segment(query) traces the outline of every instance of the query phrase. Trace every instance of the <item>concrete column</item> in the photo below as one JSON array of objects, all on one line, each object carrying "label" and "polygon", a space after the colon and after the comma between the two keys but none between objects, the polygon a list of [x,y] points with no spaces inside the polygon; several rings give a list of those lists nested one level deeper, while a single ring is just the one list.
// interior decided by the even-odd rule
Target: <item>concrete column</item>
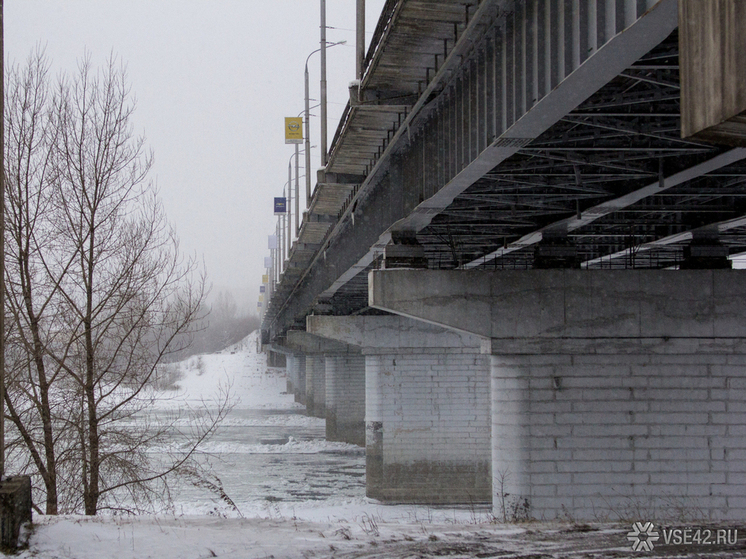
[{"label": "concrete column", "polygon": [[305,355],[299,354],[289,354],[287,358],[288,384],[288,392],[294,394],[295,401],[305,405],[306,401],[305,372]]},{"label": "concrete column", "polygon": [[294,381],[295,373],[294,368],[296,368],[295,360],[294,356],[291,355],[286,357],[286,392],[290,394],[294,393],[295,382]]},{"label": "concrete column", "polygon": [[520,368],[513,367],[513,361],[492,355],[490,359],[491,376],[492,478],[494,513],[501,520],[520,520],[518,511],[526,507],[526,503],[530,502],[531,490],[528,472],[530,467],[530,447],[529,432],[530,426],[529,403],[529,378]]},{"label": "concrete column", "polygon": [[399,348],[397,352],[380,355],[374,360],[366,360],[380,396],[369,400],[372,405],[371,416],[380,420],[367,421],[368,433],[375,435],[380,422],[381,438],[373,436],[382,453],[382,485],[369,495],[388,502],[454,503],[472,503],[489,501],[491,497],[490,468],[490,432],[489,372],[486,357],[474,351],[459,353],[456,348],[442,348],[414,351]]},{"label": "concrete column", "polygon": [[562,270],[440,272],[403,270],[372,273],[370,289],[372,307],[399,312],[480,336],[491,363],[493,503],[495,515],[506,520],[568,518],[592,520],[627,518],[664,522],[686,519],[735,520],[746,515],[746,375],[746,272],[737,270],[631,271],[594,271]]},{"label": "concrete column", "polygon": [[491,498],[490,451],[490,379],[488,358],[480,353],[479,340],[474,336],[459,334],[399,317],[316,317],[308,317],[307,326],[309,331],[341,342],[360,346],[365,357],[366,495],[388,502],[465,503],[488,502]]},{"label": "concrete column", "polygon": [[[528,482],[512,485],[516,477],[508,477],[506,494],[521,497],[502,499],[500,489],[495,490],[494,513],[502,516],[506,500],[508,520],[526,517],[594,519],[628,518],[647,512],[660,522],[686,517],[736,521],[746,511],[746,469],[740,457],[746,456],[746,420],[744,416],[746,348],[742,345],[713,347],[709,341],[694,338],[682,343],[670,340],[649,352],[631,351],[628,340],[606,341],[602,350],[596,346],[598,340],[574,341],[567,347],[553,346],[543,355],[528,354],[492,355],[494,391],[496,375],[502,375],[500,395],[493,392],[493,402],[518,397],[517,417],[523,418],[513,429],[498,404],[493,409],[493,467],[509,469]],[[511,435],[525,438],[516,459],[509,448]],[[522,380],[518,386],[505,377]]]},{"label": "concrete column", "polygon": [[366,479],[366,495],[371,498],[381,499],[384,494],[384,465],[383,442],[383,402],[385,390],[383,384],[385,377],[383,370],[382,357],[377,355],[365,355],[365,378],[366,382],[365,405]]},{"label": "concrete column", "polygon": [[326,392],[326,440],[346,442],[365,447],[365,430],[364,425],[365,403],[365,360],[362,355],[348,354],[343,355],[332,354],[325,357]]},{"label": "concrete column", "polygon": [[325,359],[323,354],[306,355],[305,363],[306,371],[306,404],[308,414],[315,417],[325,418],[325,392],[326,388],[325,369]]},{"label": "concrete column", "polygon": [[[361,407],[363,396],[352,394],[363,389],[350,380],[348,367],[340,365],[338,371],[335,367],[335,358],[349,359],[350,368],[355,363],[354,356],[358,355],[358,370],[361,368],[358,349],[350,347],[349,345],[317,336],[305,331],[287,331],[287,346],[295,352],[306,356],[299,368],[304,374],[304,397],[308,415],[328,419],[326,407],[327,401],[327,356],[331,359],[329,365],[333,374],[329,379],[332,387],[343,395],[331,395],[335,410],[342,407],[342,423],[346,425],[347,421],[345,407],[347,399],[360,402]],[[336,436],[339,414],[336,410],[332,414],[332,425],[327,425],[327,432]],[[363,437],[361,433],[357,438],[358,442],[362,442]],[[352,382],[348,390],[345,386],[348,381]],[[362,423],[358,430],[362,432]],[[332,440],[341,440],[334,437]]]}]

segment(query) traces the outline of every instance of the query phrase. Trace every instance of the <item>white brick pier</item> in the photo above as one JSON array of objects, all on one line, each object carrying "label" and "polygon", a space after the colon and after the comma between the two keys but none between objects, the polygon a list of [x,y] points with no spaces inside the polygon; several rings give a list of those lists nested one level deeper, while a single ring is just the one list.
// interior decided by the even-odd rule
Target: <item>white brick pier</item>
[{"label": "white brick pier", "polygon": [[305,357],[299,365],[303,372],[305,390],[304,397],[308,415],[324,418],[326,422],[326,439],[333,441],[338,441],[365,446],[364,412],[365,408],[365,372],[364,359],[360,353],[359,348],[314,335],[308,332],[290,330],[287,334],[287,351],[291,350]]},{"label": "white brick pier", "polygon": [[286,356],[286,365],[288,380],[287,392],[294,394],[295,401],[302,404],[306,403],[305,395],[306,391],[305,382],[305,355],[288,353]]},{"label": "white brick pier", "polygon": [[371,302],[374,306],[479,335],[484,353],[490,356],[491,386],[493,506],[498,516],[539,518],[680,520],[687,519],[739,520],[746,514],[746,273],[734,270],[626,271],[533,270],[484,272],[380,271],[371,273]]},{"label": "white brick pier", "polygon": [[365,447],[365,358],[359,354],[350,353],[348,354],[333,354],[325,356],[326,402],[326,440],[346,442]]},{"label": "white brick pier", "polygon": [[479,339],[472,335],[455,333],[444,329],[393,316],[340,317],[312,316],[307,321],[308,332],[360,347],[365,357],[366,484],[368,496],[388,502],[459,503],[465,504],[489,501],[491,497],[490,454],[490,382],[488,357],[481,354]]}]

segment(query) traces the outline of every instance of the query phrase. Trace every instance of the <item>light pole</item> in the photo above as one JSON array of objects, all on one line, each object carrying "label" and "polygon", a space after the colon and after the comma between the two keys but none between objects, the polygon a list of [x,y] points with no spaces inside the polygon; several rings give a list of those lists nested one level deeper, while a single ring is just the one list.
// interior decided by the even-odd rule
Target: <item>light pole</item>
[{"label": "light pole", "polygon": [[[286,217],[287,215],[286,232],[287,255],[289,259],[292,246],[291,247],[292,239],[292,218],[290,213],[292,204],[291,200],[292,188],[292,173],[289,161],[288,172],[287,193],[288,195],[286,201]],[[295,144],[297,151],[297,144]]]},{"label": "light pole", "polygon": [[299,228],[300,230],[299,221],[300,206],[299,203],[299,161],[298,163],[299,155],[299,148],[298,144],[295,144],[295,209],[295,219],[296,239],[299,235]]},{"label": "light pole", "polygon": [[279,216],[280,220],[281,247],[281,274],[285,269],[286,256],[285,247],[285,222],[287,215],[287,200],[285,190],[283,188],[283,196],[286,200],[286,211]]},{"label": "light pole", "polygon": [[357,0],[356,5],[356,78],[362,82],[365,58],[365,0]]},{"label": "light pole", "polygon": [[326,168],[327,158],[327,93],[326,70],[326,50],[327,46],[326,37],[326,0],[320,0],[321,15],[320,20],[320,47],[321,57],[320,68],[320,83],[321,125],[321,140],[320,144],[321,150],[321,166]]},{"label": "light pole", "polygon": [[[308,63],[311,56],[316,53],[322,51],[322,47],[311,52],[307,57],[305,64],[304,82],[305,92],[305,156],[306,178],[306,208],[310,207],[311,201],[311,174],[310,169],[311,165],[310,158],[310,113],[309,78]],[[326,109],[324,104],[322,104],[322,127],[322,166],[326,165],[326,141],[325,137],[326,129]],[[346,40],[328,44],[329,48],[342,44],[346,44]],[[325,66],[325,57],[324,60],[322,83],[326,85]]]},{"label": "light pole", "polygon": [[299,222],[300,209],[299,200],[299,157],[300,151],[297,143],[295,145],[295,152],[290,156],[288,164],[288,188],[292,183],[292,160],[295,156],[295,221],[296,239],[298,235],[300,227]]}]

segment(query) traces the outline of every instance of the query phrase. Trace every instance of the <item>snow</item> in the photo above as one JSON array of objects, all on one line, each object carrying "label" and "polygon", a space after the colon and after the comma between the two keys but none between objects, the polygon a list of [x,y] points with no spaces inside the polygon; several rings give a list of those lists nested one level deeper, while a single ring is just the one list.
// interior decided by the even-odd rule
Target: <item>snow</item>
[{"label": "snow", "polygon": [[[269,518],[235,519],[182,517],[92,518],[66,517],[42,519],[37,525],[31,544],[36,557],[92,559],[169,558],[194,559],[212,557],[249,559],[311,556],[315,557],[338,556],[343,553],[355,554],[362,550],[388,544],[448,540],[448,532],[460,532],[483,533],[483,528],[472,526],[439,526],[437,534],[421,526],[385,524],[377,527],[359,515],[342,522],[317,521],[313,522],[290,518]],[[509,537],[515,530],[505,529],[498,533]],[[22,553],[19,557],[31,557],[28,551]],[[429,540],[432,535],[438,540]]]},{"label": "snow", "polygon": [[236,408],[261,410],[266,409],[303,409],[301,405],[295,403],[293,395],[285,393],[286,387],[286,378],[283,369],[268,368],[266,364],[266,355],[257,352],[258,333],[256,331],[241,342],[218,353],[195,356],[173,366],[177,367],[182,377],[176,381],[177,389],[165,392],[157,404],[158,409],[173,409],[187,404],[192,405],[219,401],[222,391],[228,390]]},{"label": "snow", "polygon": [[[372,505],[349,509],[346,518],[333,517],[311,520],[271,513],[263,517],[235,518],[174,516],[116,517],[43,517],[36,520],[29,549],[17,554],[19,558],[82,559],[200,559],[215,557],[236,559],[335,558],[380,558],[393,559],[443,557],[458,559],[481,557],[565,558],[590,557],[605,559],[635,556],[625,538],[630,526],[615,525],[558,525],[535,523],[516,526],[497,525],[466,518],[445,522],[441,517],[448,513],[410,507],[387,507]],[[702,557],[702,549],[692,548],[692,553],[670,546],[661,553],[645,553],[646,558],[669,556],[673,550],[678,558]],[[743,557],[743,545],[737,550],[709,550],[708,557]]]},{"label": "snow", "polygon": [[[442,508],[410,505],[388,506],[364,497],[360,476],[322,481],[326,488],[321,497],[292,500],[290,486],[313,492],[312,483],[324,473],[313,470],[311,482],[300,478],[303,465],[318,456],[328,460],[342,460],[354,472],[362,467],[364,451],[360,447],[322,440],[317,434],[323,432],[324,421],[301,415],[292,395],[285,394],[286,382],[283,370],[267,368],[264,354],[257,353],[257,332],[239,344],[220,353],[195,357],[175,365],[181,375],[176,389],[166,390],[154,409],[155,413],[168,413],[184,406],[217,405],[228,386],[234,409],[224,423],[224,438],[208,442],[202,450],[215,456],[239,457],[221,464],[226,483],[233,483],[231,473],[236,474],[238,491],[249,474],[235,469],[248,454],[259,460],[271,457],[270,474],[262,478],[267,493],[260,497],[249,491],[237,501],[237,511],[195,494],[177,495],[169,514],[134,516],[35,516],[33,526],[23,535],[28,545],[15,557],[61,559],[197,559],[213,557],[251,559],[310,557],[499,557],[537,555],[553,557],[578,556],[578,549],[593,550],[594,558],[628,556],[627,525],[576,526],[533,523],[514,526],[496,523],[486,507]],[[241,436],[252,429],[274,434],[282,441],[246,442]],[[347,487],[356,478],[360,487]],[[339,477],[333,468],[328,477]]]}]

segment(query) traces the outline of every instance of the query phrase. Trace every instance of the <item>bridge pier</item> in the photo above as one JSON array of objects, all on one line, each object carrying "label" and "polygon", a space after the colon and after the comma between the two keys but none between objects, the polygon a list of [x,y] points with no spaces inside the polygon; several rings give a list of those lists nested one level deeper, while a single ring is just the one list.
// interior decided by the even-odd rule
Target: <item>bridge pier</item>
[{"label": "bridge pier", "polygon": [[328,341],[311,335],[304,331],[290,330],[287,334],[287,347],[298,355],[303,364],[298,364],[298,369],[303,369],[305,390],[300,396],[305,402],[307,414],[311,416],[325,418],[325,402],[326,390],[325,367],[325,354],[335,350],[342,352],[345,348],[336,343],[332,348]]},{"label": "bridge pier", "polygon": [[471,335],[451,332],[445,329],[394,316],[335,317],[310,315],[307,320],[307,331],[341,342],[361,347],[365,361],[366,487],[368,496],[387,502],[406,503],[466,503],[487,502],[491,499],[490,458],[489,368],[487,358],[480,353],[479,339]]},{"label": "bridge pier", "polygon": [[306,390],[305,383],[305,355],[301,354],[291,354],[286,355],[286,364],[288,380],[287,392],[294,394],[295,401],[304,405],[306,402],[305,394]]},{"label": "bridge pier", "polygon": [[364,370],[364,360],[358,349],[349,345],[320,337],[304,331],[288,331],[287,343],[290,348],[305,355],[305,359],[299,358],[299,367],[305,371],[305,390],[304,396],[308,415],[324,418],[326,422],[326,440],[346,442],[363,446],[365,438],[364,423],[365,395]]},{"label": "bridge pier", "polygon": [[307,354],[305,359],[306,377],[306,403],[308,415],[320,418],[326,418],[326,413],[325,403],[326,397],[326,379],[325,358],[324,354]]},{"label": "bridge pier", "polygon": [[612,271],[546,270],[485,272],[391,270],[370,273],[371,305],[482,337],[482,351],[490,356],[491,386],[493,506],[496,516],[509,519],[534,518],[616,519],[620,518],[736,520],[746,514],[746,407],[746,273],[735,270],[640,270]]},{"label": "bridge pier", "polygon": [[325,358],[326,396],[326,440],[345,442],[365,447],[365,359],[362,355],[350,353],[342,355],[338,354],[328,355]]}]

